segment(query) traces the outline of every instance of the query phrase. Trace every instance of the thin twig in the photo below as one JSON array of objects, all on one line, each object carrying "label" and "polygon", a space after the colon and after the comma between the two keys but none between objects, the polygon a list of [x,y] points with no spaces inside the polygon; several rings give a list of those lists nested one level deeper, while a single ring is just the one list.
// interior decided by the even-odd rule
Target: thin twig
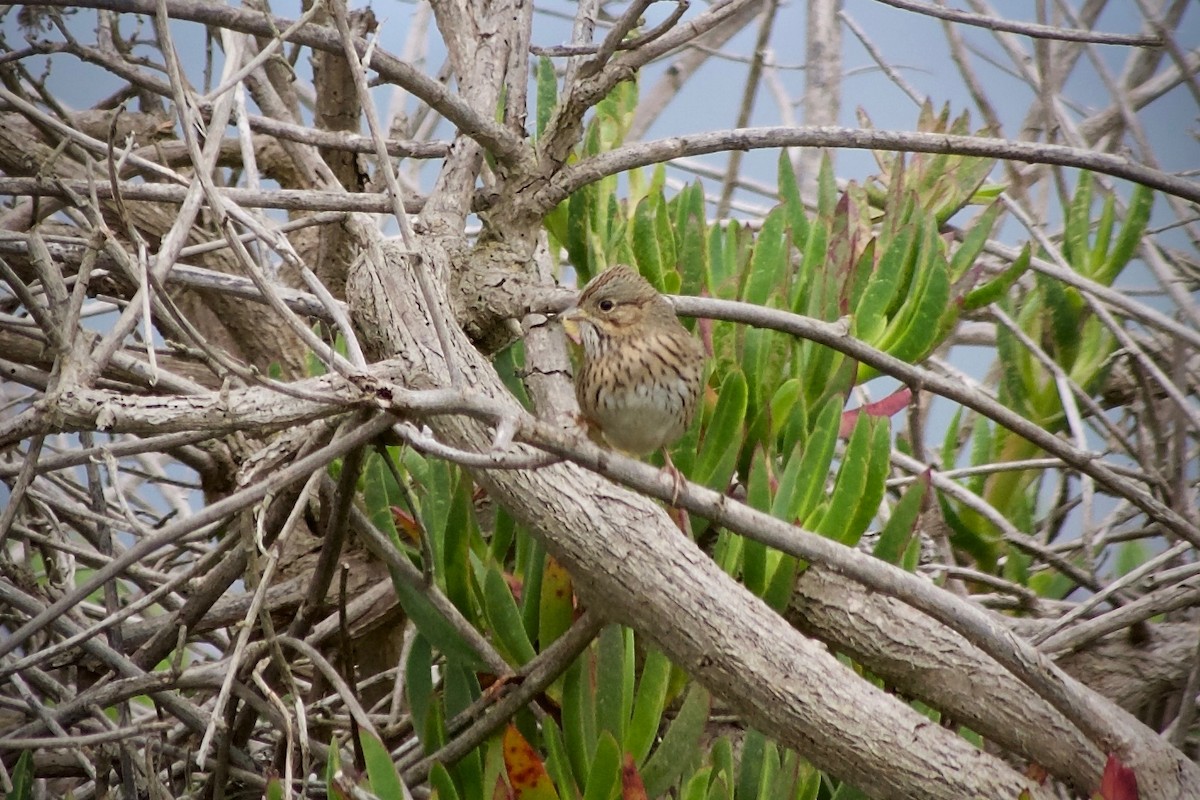
[{"label": "thin twig", "polygon": [[1162,47],[1162,40],[1156,36],[1103,33],[1089,30],[1071,29],[1033,23],[1021,22],[968,12],[911,0],[876,0],[881,3],[905,10],[945,20],[984,28],[989,30],[1016,33],[1034,38],[1140,47]]}]

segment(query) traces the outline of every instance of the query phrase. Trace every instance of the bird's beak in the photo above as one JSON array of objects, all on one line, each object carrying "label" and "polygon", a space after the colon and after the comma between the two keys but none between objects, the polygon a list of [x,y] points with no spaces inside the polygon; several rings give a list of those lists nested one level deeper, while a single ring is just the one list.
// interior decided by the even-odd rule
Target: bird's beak
[{"label": "bird's beak", "polygon": [[557,316],[568,338],[576,345],[581,345],[581,335],[579,321],[583,315],[582,310],[574,306]]}]

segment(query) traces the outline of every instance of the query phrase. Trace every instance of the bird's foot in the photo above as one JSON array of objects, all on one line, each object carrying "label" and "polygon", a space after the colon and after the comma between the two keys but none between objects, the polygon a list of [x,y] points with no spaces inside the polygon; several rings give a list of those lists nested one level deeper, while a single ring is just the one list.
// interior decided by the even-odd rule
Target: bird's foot
[{"label": "bird's foot", "polygon": [[665,446],[662,451],[665,463],[662,471],[672,479],[673,483],[673,488],[670,505],[677,508],[679,498],[687,481],[678,468],[674,465]]}]

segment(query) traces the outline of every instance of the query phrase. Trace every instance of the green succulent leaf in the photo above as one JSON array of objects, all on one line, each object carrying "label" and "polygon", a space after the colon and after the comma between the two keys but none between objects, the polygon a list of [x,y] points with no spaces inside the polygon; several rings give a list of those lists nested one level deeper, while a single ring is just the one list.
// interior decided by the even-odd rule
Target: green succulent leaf
[{"label": "green succulent leaf", "polygon": [[[336,732],[331,737],[326,764],[325,777],[328,797],[338,797],[337,791],[335,787],[335,778],[341,768],[339,747]],[[17,795],[9,794],[5,800],[31,800],[32,795]],[[23,759],[28,751],[22,753]],[[17,781],[14,779],[14,789]],[[22,763],[18,761],[18,768]],[[14,776],[18,773],[14,772]]]},{"label": "green succulent leaf", "polygon": [[708,767],[703,767],[688,777],[679,794],[680,800],[704,800],[710,796],[709,789],[712,773],[712,769]]},{"label": "green succulent leaf", "polygon": [[717,491],[723,491],[727,486],[736,464],[742,441],[747,408],[747,382],[741,371],[733,368],[722,383],[715,412],[705,434],[693,473],[693,480]]},{"label": "green succulent leaf", "polygon": [[1093,276],[1096,281],[1109,286],[1130,261],[1141,241],[1153,207],[1155,193],[1149,188],[1137,183],[1132,190],[1124,222],[1116,240],[1101,270]]},{"label": "green succulent leaf", "polygon": [[1000,202],[995,202],[984,211],[966,233],[951,259],[948,272],[951,280],[957,282],[971,268],[991,236],[1003,207]]},{"label": "green succulent leaf", "polygon": [[[430,769],[429,781],[436,794],[438,800],[460,800],[460,795],[447,768],[441,762],[434,762]],[[402,798],[404,795],[397,796]]]},{"label": "green succulent leaf", "polygon": [[566,748],[563,734],[557,724],[550,718],[542,722],[542,733],[547,752],[545,767],[554,784],[558,788],[560,797],[578,797],[580,793]]},{"label": "green succulent leaf", "polygon": [[966,296],[963,303],[964,309],[968,311],[979,309],[997,301],[1005,295],[1018,278],[1026,272],[1030,266],[1032,254],[1030,246],[1026,244],[1011,265],[998,275],[972,290]]},{"label": "green succulent leaf", "polygon": [[761,733],[753,729],[746,731],[743,747],[735,796],[738,800],[757,800],[760,796],[760,790],[770,783],[768,749],[769,743]]},{"label": "green succulent leaf", "polygon": [[824,494],[825,482],[833,456],[840,423],[841,405],[840,398],[831,398],[824,406],[819,414],[813,431],[807,442],[797,448],[789,458],[772,507],[772,515],[785,521],[793,521],[806,518],[810,514]]},{"label": "green succulent leaf", "polygon": [[648,797],[660,797],[679,779],[699,741],[709,714],[710,696],[703,687],[695,683],[688,692],[678,714],[668,727],[661,742],[643,768],[642,777]]},{"label": "green succulent leaf", "polygon": [[362,731],[359,738],[362,746],[372,793],[382,798],[404,798],[404,790],[398,773],[389,753],[379,738],[369,731]]},{"label": "green succulent leaf", "polygon": [[785,274],[787,266],[788,247],[785,208],[778,206],[768,214],[756,239],[743,298],[747,302],[759,305],[769,305],[770,299],[778,294],[781,287],[786,286]]},{"label": "green succulent leaf", "polygon": [[616,740],[610,732],[605,729],[600,736],[589,772],[583,800],[607,800],[615,794],[620,779],[621,767],[621,752]]},{"label": "green succulent leaf", "polygon": [[894,508],[874,548],[874,555],[881,560],[899,565],[907,549],[918,520],[930,482],[930,473],[926,472],[910,485]]},{"label": "green succulent leaf", "polygon": [[426,593],[394,575],[393,585],[399,602],[420,633],[449,660],[478,669],[483,669],[485,665],[481,658],[465,640],[456,628],[449,623],[441,613],[428,599]]},{"label": "green succulent leaf", "polygon": [[588,774],[596,742],[596,731],[594,695],[590,690],[586,659],[579,659],[565,672],[563,680],[562,725],[565,748],[573,774],[584,776]]},{"label": "green succulent leaf", "polygon": [[647,650],[638,683],[630,722],[627,728],[624,743],[625,751],[631,753],[636,763],[640,764],[644,762],[657,736],[665,706],[672,668],[670,660],[656,647],[651,646]]},{"label": "green succulent leaf", "polygon": [[795,170],[786,150],[781,150],[779,159],[777,175],[780,197],[786,210],[790,233],[794,245],[803,251],[808,236],[809,222],[796,177]]},{"label": "green succulent leaf", "polygon": [[891,427],[887,420],[876,418],[870,424],[869,459],[861,497],[852,503],[853,512],[841,534],[836,538],[841,542],[850,546],[855,546],[877,513],[886,490],[886,481],[890,470],[891,440]]},{"label": "green succulent leaf", "polygon": [[549,57],[540,56],[537,63],[536,78],[537,114],[536,121],[536,136],[540,140],[557,105],[557,79],[553,63]]},{"label": "green succulent leaf", "polygon": [[632,708],[633,699],[634,669],[632,631],[617,625],[609,625],[603,629],[597,641],[596,696],[596,717],[598,730],[606,732],[618,740],[623,740]]},{"label": "green succulent leaf", "polygon": [[437,720],[430,714],[435,702],[432,682],[433,656],[429,641],[419,633],[414,639],[409,651],[409,656],[405,664],[405,691],[414,729],[426,752],[433,752],[444,740],[444,730],[440,730],[436,724]]},{"label": "green succulent leaf", "polygon": [[1089,248],[1088,243],[1088,231],[1090,226],[1093,176],[1089,171],[1080,171],[1075,193],[1067,209],[1062,248],[1063,257],[1078,269],[1085,269],[1088,263]]},{"label": "green succulent leaf", "polygon": [[35,777],[33,765],[33,754],[28,750],[23,750],[10,774],[10,780],[13,790],[6,795],[6,800],[32,800],[33,796]]},{"label": "green succulent leaf", "polygon": [[1110,192],[1105,195],[1101,213],[1096,225],[1092,248],[1088,254],[1088,261],[1085,273],[1091,277],[1101,273],[1106,262],[1112,241],[1112,235],[1115,222],[1115,195]]},{"label": "green succulent leaf", "polygon": [[525,664],[536,656],[536,652],[527,634],[520,610],[517,605],[508,582],[499,566],[493,563],[486,568],[484,584],[484,609],[490,627],[499,649],[509,662],[516,666]]}]

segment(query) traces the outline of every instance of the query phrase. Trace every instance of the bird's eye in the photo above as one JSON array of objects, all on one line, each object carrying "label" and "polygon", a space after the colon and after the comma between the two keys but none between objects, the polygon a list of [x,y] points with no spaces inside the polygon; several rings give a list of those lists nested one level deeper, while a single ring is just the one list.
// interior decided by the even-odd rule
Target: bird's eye
[{"label": "bird's eye", "polygon": [[608,299],[603,299],[598,304],[598,308],[603,312],[610,312],[614,309],[616,305],[615,301]]}]

